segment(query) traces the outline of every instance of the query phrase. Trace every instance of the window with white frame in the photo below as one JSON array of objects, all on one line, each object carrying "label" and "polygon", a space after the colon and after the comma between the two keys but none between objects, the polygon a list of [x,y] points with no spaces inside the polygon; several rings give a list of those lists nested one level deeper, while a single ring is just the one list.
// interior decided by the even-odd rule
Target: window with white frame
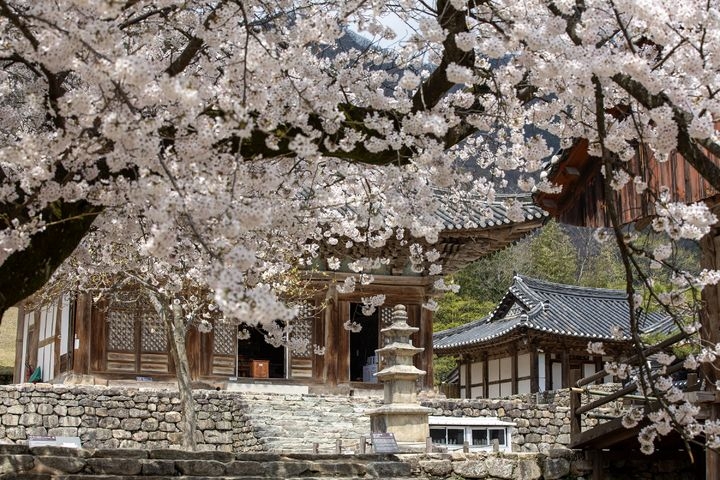
[{"label": "window with white frame", "polygon": [[483,450],[492,449],[496,441],[501,451],[510,451],[512,441],[512,429],[515,423],[502,421],[495,417],[463,417],[429,416],[429,427],[431,440],[436,445],[440,445],[450,450],[462,448],[466,442],[470,450]]}]

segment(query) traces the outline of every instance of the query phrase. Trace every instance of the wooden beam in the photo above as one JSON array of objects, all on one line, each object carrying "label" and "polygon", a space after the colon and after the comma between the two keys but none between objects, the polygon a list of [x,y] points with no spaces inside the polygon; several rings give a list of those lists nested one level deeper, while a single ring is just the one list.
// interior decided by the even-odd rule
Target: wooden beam
[{"label": "wooden beam", "polygon": [[545,355],[545,384],[546,382],[545,388],[546,392],[554,389],[553,382],[553,376],[551,354],[548,350]]},{"label": "wooden beam", "polygon": [[54,361],[53,372],[51,372],[51,378],[57,377],[60,373],[60,358],[61,340],[62,342],[61,336],[62,332],[61,328],[63,304],[63,298],[61,294],[57,299],[56,308],[54,337],[54,345],[53,349],[54,353]]},{"label": "wooden beam", "polygon": [[563,345],[561,354],[562,374],[561,376],[562,380],[562,384],[559,388],[566,388],[570,387],[570,369],[569,354],[566,348]]},{"label": "wooden beam", "polygon": [[483,398],[489,398],[489,375],[488,356],[486,352],[482,357],[482,365],[483,387]]},{"label": "wooden beam", "polygon": [[23,373],[25,362],[25,358],[23,358],[23,345],[25,326],[25,312],[24,303],[20,303],[18,307],[17,319],[16,338],[15,361],[15,365],[13,379],[13,383],[20,383],[24,382]]},{"label": "wooden beam", "polygon": [[518,392],[518,358],[517,347],[514,342],[511,346],[511,352],[510,350],[511,358],[511,394],[516,395]]},{"label": "wooden beam", "polygon": [[342,326],[345,321],[350,318],[351,303],[347,301],[340,301],[336,312],[335,325],[335,337],[338,347],[335,361],[337,365],[336,369],[337,373],[337,383],[349,382],[350,378],[350,336],[351,332]]},{"label": "wooden beam", "polygon": [[472,359],[468,356],[465,365],[465,398],[470,399],[472,398]]},{"label": "wooden beam", "polygon": [[530,351],[530,392],[535,393],[539,392],[539,376],[538,355],[537,346],[531,344]]},{"label": "wooden beam", "polygon": [[326,383],[331,386],[336,386],[338,381],[337,374],[337,362],[338,340],[337,338],[339,325],[337,325],[337,314],[336,310],[338,307],[337,302],[330,299],[327,304],[324,317],[325,331],[325,342],[324,369],[323,376]]},{"label": "wooden beam", "polygon": [[[720,480],[720,455],[716,450],[706,447],[705,452],[706,456],[705,473],[705,480]],[[720,407],[717,403],[711,406],[710,421],[716,421],[720,415]]]}]

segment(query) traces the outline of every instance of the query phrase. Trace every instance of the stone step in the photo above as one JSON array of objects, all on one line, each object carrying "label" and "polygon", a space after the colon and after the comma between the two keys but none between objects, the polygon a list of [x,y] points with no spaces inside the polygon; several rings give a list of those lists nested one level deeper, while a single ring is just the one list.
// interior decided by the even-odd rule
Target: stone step
[{"label": "stone step", "polygon": [[246,395],[247,406],[245,414],[263,448],[270,452],[312,452],[312,443],[318,443],[320,451],[334,452],[336,439],[342,440],[345,449],[356,450],[360,437],[370,433],[370,419],[364,412],[378,407],[383,400],[373,397],[353,397],[313,395],[278,395],[266,394],[258,396]]},{"label": "stone step", "polygon": [[[126,476],[120,475],[116,476],[100,475],[76,474],[25,474],[19,477],[14,474],[10,475],[4,475],[0,474],[0,480],[6,480],[22,478],[24,480],[167,480],[168,476]],[[214,480],[325,480],[328,478],[332,478],[336,480],[368,480],[373,477],[361,476],[363,477],[343,477],[333,476],[311,477],[304,476],[298,477],[237,476],[204,477],[188,476],[172,476],[172,480],[206,480],[211,477]],[[416,478],[410,477],[374,477],[389,480],[417,480]]]}]

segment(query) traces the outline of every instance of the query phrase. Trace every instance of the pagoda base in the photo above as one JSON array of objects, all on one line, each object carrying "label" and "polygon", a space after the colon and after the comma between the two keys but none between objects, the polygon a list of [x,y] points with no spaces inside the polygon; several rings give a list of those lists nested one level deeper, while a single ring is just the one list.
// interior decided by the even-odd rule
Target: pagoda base
[{"label": "pagoda base", "polygon": [[416,404],[387,404],[368,412],[371,419],[371,433],[393,433],[397,442],[424,444],[429,434],[428,417],[432,409],[420,406]]}]

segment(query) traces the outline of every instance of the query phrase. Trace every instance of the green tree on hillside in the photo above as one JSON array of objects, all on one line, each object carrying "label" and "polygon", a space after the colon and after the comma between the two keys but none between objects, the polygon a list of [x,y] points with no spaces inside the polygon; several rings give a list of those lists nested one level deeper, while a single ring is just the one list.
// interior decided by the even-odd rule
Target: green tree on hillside
[{"label": "green tree on hillside", "polygon": [[553,282],[571,284],[577,283],[578,253],[569,236],[563,228],[554,220],[546,224],[539,233],[530,243],[530,264],[527,271],[521,272],[533,277]]}]

